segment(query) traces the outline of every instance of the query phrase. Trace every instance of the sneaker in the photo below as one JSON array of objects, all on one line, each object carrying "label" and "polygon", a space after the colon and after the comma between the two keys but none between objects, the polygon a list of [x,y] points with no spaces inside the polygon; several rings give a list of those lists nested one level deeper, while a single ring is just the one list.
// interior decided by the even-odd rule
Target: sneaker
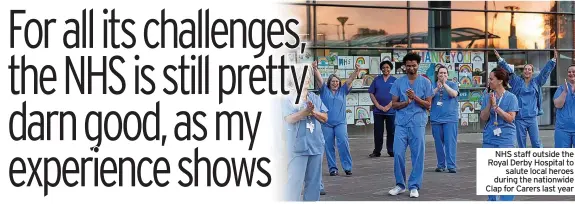
[{"label": "sneaker", "polygon": [[418,190],[417,189],[414,189],[410,190],[410,197],[413,198],[418,198],[419,196]]},{"label": "sneaker", "polygon": [[373,153],[369,155],[370,158],[379,157],[382,155]]},{"label": "sneaker", "polygon": [[392,152],[388,152],[389,157],[394,157],[394,153]]},{"label": "sneaker", "polygon": [[338,174],[338,172],[336,171],[332,171],[331,173],[330,171],[330,176],[337,176]]},{"label": "sneaker", "polygon": [[326,193],[324,189],[320,190],[320,195],[326,195]]},{"label": "sneaker", "polygon": [[402,193],[406,191],[405,189],[400,187],[401,186],[395,186],[394,188],[389,191],[389,194],[394,196]]},{"label": "sneaker", "polygon": [[352,174],[352,172],[351,171],[347,171],[346,169],[345,173],[347,176],[351,176]]},{"label": "sneaker", "polygon": [[456,173],[456,169],[448,169],[448,172],[451,173]]},{"label": "sneaker", "polygon": [[436,167],[435,172],[443,172],[446,170],[443,168],[437,168]]}]

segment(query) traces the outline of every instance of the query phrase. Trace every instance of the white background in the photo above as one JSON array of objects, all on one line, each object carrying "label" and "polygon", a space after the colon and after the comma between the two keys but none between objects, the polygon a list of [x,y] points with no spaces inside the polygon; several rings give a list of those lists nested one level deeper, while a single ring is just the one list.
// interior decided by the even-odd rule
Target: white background
[{"label": "white background", "polygon": [[[519,178],[522,176],[529,178],[539,178],[546,176],[549,178],[563,178],[565,175],[575,179],[575,174],[550,174],[548,170],[546,174],[532,174],[531,170],[529,170],[529,174],[506,174],[506,169],[520,168],[527,169],[539,169],[550,168],[554,170],[565,169],[571,169],[572,172],[575,171],[575,166],[568,166],[566,162],[563,166],[547,166],[547,167],[536,165],[534,160],[547,161],[553,161],[554,159],[563,160],[569,160],[573,161],[573,157],[563,157],[559,153],[560,157],[515,157],[515,152],[526,152],[555,151],[560,153],[565,151],[573,153],[575,150],[568,148],[523,148],[519,149],[515,148],[477,148],[477,195],[575,195],[575,192],[559,192],[558,188],[563,187],[575,187],[575,184],[571,183],[560,183],[552,184],[548,183],[522,182]],[[503,188],[505,187],[503,186],[514,187],[513,192],[499,192],[501,193],[488,192],[485,188],[490,185]],[[495,183],[494,179],[499,176],[501,178],[509,177],[512,178],[517,178],[517,184],[511,183]],[[540,192],[517,192],[517,186],[528,187],[540,187]],[[507,166],[489,166],[489,159],[500,161],[508,160]],[[517,166],[511,162],[511,160],[522,161],[531,161],[531,167],[527,166]],[[511,151],[511,157],[496,157],[496,151]],[[556,186],[555,192],[544,192],[541,186],[550,187]]]},{"label": "white background", "polygon": [[[219,17],[229,23],[229,19],[243,19],[248,23],[253,19],[267,19],[266,24],[273,18],[289,15],[281,6],[269,1],[69,1],[62,2],[46,1],[10,1],[3,3],[0,30],[2,53],[0,60],[3,68],[0,75],[2,103],[0,115],[1,136],[0,141],[0,173],[1,203],[117,203],[121,202],[140,203],[214,201],[272,201],[280,199],[285,169],[282,165],[280,131],[277,119],[281,111],[273,105],[278,97],[269,95],[267,82],[256,82],[256,89],[265,88],[266,93],[257,96],[250,91],[248,81],[249,69],[242,74],[242,94],[233,94],[224,98],[224,103],[218,104],[218,66],[227,64],[234,65],[268,65],[268,56],[275,52],[268,46],[264,55],[258,59],[252,58],[260,49],[241,48],[241,34],[236,32],[236,48],[217,49],[147,48],[143,36],[144,23],[151,18],[160,19],[161,9],[166,9],[167,17],[180,21],[187,18],[197,21],[198,9],[210,9],[210,23]],[[30,187],[13,187],[9,179],[9,165],[14,157],[31,158],[58,157],[62,163],[68,157],[74,157],[79,161],[86,157],[98,157],[100,163],[106,157],[112,157],[117,162],[119,157],[132,157],[136,162],[143,157],[148,157],[155,161],[158,157],[166,157],[170,163],[171,174],[160,176],[161,180],[169,180],[170,184],[162,189],[154,184],[150,187],[130,187],[130,173],[124,175],[124,187],[104,187],[100,181],[99,187],[93,187],[93,163],[87,163],[86,187],[66,187],[61,179],[58,187],[49,189],[49,195],[44,197],[42,188],[34,181]],[[161,101],[161,135],[169,135],[164,147],[159,141],[147,142],[142,135],[138,141],[130,142],[124,136],[113,143],[104,138],[97,154],[88,149],[97,143],[90,141],[84,135],[84,118],[89,111],[101,111],[105,113],[115,110],[123,116],[130,111],[138,111],[142,117],[145,112],[154,110],[156,101]],[[264,174],[255,169],[252,187],[247,187],[244,175],[242,187],[236,187],[232,179],[227,188],[218,187],[212,182],[212,187],[206,187],[206,177],[205,162],[200,167],[200,186],[181,187],[177,182],[181,179],[187,182],[187,178],[178,167],[178,160],[183,157],[194,158],[194,150],[199,146],[199,156],[210,158],[212,164],[219,157],[242,159],[247,158],[251,168],[251,159],[265,157],[270,159],[271,163],[262,163],[262,167],[269,171],[272,177],[271,185],[265,188],[259,187],[257,181],[267,182]],[[93,56],[93,70],[102,70],[102,56],[122,55],[125,61],[124,65],[118,62],[114,65],[126,80],[126,89],[122,95],[102,94],[101,77],[96,77],[92,95],[81,95],[75,88],[70,95],[65,94],[65,56],[73,57],[75,66],[79,67],[79,56]],[[27,101],[27,124],[38,121],[38,116],[29,117],[31,111],[74,111],[77,118],[77,140],[73,142],[67,129],[65,141],[59,141],[59,120],[54,116],[51,126],[52,141],[14,141],[10,138],[8,126],[10,115],[15,111],[20,111],[23,101]],[[164,88],[171,89],[172,85],[162,76],[165,65],[180,65],[180,55],[186,55],[188,65],[198,65],[188,58],[192,55],[210,55],[210,95],[183,95],[179,92],[173,95],[162,93]],[[26,54],[26,64],[35,65],[39,71],[45,65],[52,65],[56,70],[57,82],[47,82],[45,87],[57,89],[53,95],[33,94],[33,78],[31,72],[26,75],[26,95],[12,95],[10,91],[10,71],[8,67],[12,55],[16,56],[16,63],[20,65],[20,57]],[[244,126],[244,141],[239,140],[239,126],[234,126],[233,141],[215,141],[215,111],[248,111],[253,127],[258,110],[262,112],[253,151],[249,151],[248,127]],[[11,9],[25,9],[27,14],[17,14],[15,24],[24,27],[27,19],[58,19],[49,28],[49,48],[40,47],[36,49],[27,48],[23,38],[24,30],[16,31],[15,48],[10,48],[10,21],[8,17]],[[103,49],[103,19],[110,17],[110,12],[106,15],[102,12],[104,8],[116,10],[116,19],[132,18],[137,24],[128,26],[138,41],[133,49]],[[65,19],[74,18],[81,21],[82,9],[94,9],[94,49],[66,49],[62,42],[63,33],[73,26],[64,24]],[[178,111],[188,111],[192,116],[195,111],[204,111],[208,117],[199,119],[206,128],[209,136],[203,141],[192,141],[179,142],[173,137],[175,124],[184,120],[175,116]],[[134,94],[134,65],[153,65],[156,70],[149,75],[155,81],[156,89],[153,95]],[[120,88],[120,81],[108,71],[108,86]],[[116,42],[130,41],[117,24]],[[152,180],[152,165],[144,164],[144,180]],[[28,183],[31,168],[26,160],[27,174],[15,177]],[[159,39],[160,28],[151,29],[150,38]],[[279,71],[274,73],[274,90],[279,90]],[[226,88],[232,84],[228,73],[223,81]],[[169,26],[166,43],[171,47],[171,26]],[[37,39],[36,28],[31,26],[31,39]],[[21,120],[16,120],[16,133],[21,133]],[[44,178],[43,162],[38,170],[40,179]],[[191,134],[201,134],[201,129],[192,126]],[[217,174],[224,176],[225,166],[220,166]],[[49,170],[53,180],[56,170],[53,165]],[[223,36],[218,39],[229,44],[229,37]],[[260,41],[261,31],[257,28],[256,42]],[[171,77],[179,79],[179,72],[172,72]],[[117,180],[117,175],[107,176],[107,180]],[[130,121],[130,130],[134,131],[135,121]],[[193,165],[189,164],[185,167],[193,173]],[[74,174],[72,180],[80,180],[80,175]],[[275,54],[275,64],[279,64],[279,55]],[[293,39],[286,33],[286,39],[293,43]],[[133,60],[136,54],[140,55],[140,61]],[[273,37],[278,43],[284,37]],[[142,79],[143,88],[150,89]],[[15,84],[21,84],[18,76]],[[93,124],[90,131],[96,131]],[[184,29],[179,23],[178,30]],[[222,133],[228,132],[224,126]],[[110,128],[116,130],[116,124]]]}]

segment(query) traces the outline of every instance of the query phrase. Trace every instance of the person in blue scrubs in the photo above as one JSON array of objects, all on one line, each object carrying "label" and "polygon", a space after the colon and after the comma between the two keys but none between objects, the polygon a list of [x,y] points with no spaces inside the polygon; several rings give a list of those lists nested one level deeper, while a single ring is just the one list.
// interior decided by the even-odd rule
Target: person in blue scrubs
[{"label": "person in blue scrubs", "polygon": [[[517,133],[514,121],[516,115],[519,110],[518,101],[517,97],[512,93],[504,89],[508,86],[509,76],[508,72],[501,68],[495,68],[489,75],[489,86],[492,91],[483,96],[480,117],[482,121],[487,121],[483,131],[483,148],[515,148],[515,141],[517,137]],[[514,199],[514,195],[500,195],[502,196],[488,195],[488,201],[498,201],[496,200],[510,201]]]},{"label": "person in blue scrubs", "polygon": [[382,75],[375,77],[368,90],[371,100],[374,105],[374,109],[373,113],[374,117],[374,141],[375,147],[373,151],[368,157],[380,157],[383,146],[383,139],[384,127],[387,132],[386,139],[386,144],[387,152],[390,157],[394,157],[393,149],[393,145],[395,126],[394,122],[395,120],[395,111],[392,107],[392,95],[390,94],[390,90],[396,79],[395,77],[390,75],[392,64],[388,61],[382,61],[380,64],[380,70],[382,71]]},{"label": "person in blue scrubs", "polygon": [[434,94],[431,106],[431,117],[432,133],[434,138],[437,157],[437,165],[436,172],[443,172],[447,170],[450,173],[456,173],[456,153],[457,145],[458,123],[458,101],[457,96],[459,95],[458,90],[458,84],[451,81],[449,81],[447,68],[441,64],[437,71],[435,84],[432,86],[435,87],[432,94]]},{"label": "person in blue scrubs", "polygon": [[287,191],[287,200],[292,201],[302,200],[300,198],[303,186],[303,201],[319,201],[321,184],[322,157],[325,147],[325,142],[321,128],[321,123],[325,123],[328,119],[328,110],[317,95],[307,91],[311,72],[306,77],[302,91],[300,101],[296,101],[296,90],[292,88],[290,91],[290,95],[285,98],[282,105],[286,132],[286,140],[288,152]]},{"label": "person in blue scrubs", "polygon": [[526,148],[527,133],[529,133],[532,148],[543,148],[539,135],[539,131],[537,117],[538,116],[543,114],[542,107],[542,95],[541,88],[546,82],[556,65],[557,51],[555,50],[554,58],[549,60],[541,72],[535,77],[533,77],[533,72],[534,66],[531,64],[524,65],[523,76],[517,76],[503,58],[501,58],[499,54],[495,49],[495,53],[498,59],[498,65],[506,70],[510,75],[510,83],[511,87],[510,92],[517,96],[520,110],[516,116],[515,123],[517,130],[517,143],[519,148]]},{"label": "person in blue scrubs", "polygon": [[[430,81],[426,78],[417,74],[418,66],[422,58],[417,53],[409,52],[403,59],[403,63],[406,67],[406,75],[397,79],[393,85],[390,91],[392,95],[392,107],[396,110],[394,144],[393,148],[394,154],[394,171],[396,182],[396,186],[388,192],[391,195],[397,195],[404,192],[408,189],[410,190],[410,197],[415,198],[419,197],[419,190],[422,184],[425,153],[425,127],[428,121],[428,117],[427,112],[431,107],[433,93]],[[412,166],[412,170],[408,182],[409,186],[406,185],[405,162],[405,157],[407,146],[410,147]]]},{"label": "person in blue scrubs", "polygon": [[312,63],[316,84],[320,85],[319,89],[320,95],[322,101],[330,111],[328,113],[328,121],[321,126],[325,140],[325,152],[329,170],[330,176],[334,176],[338,175],[338,170],[336,162],[335,148],[336,142],[342,167],[346,175],[351,176],[352,174],[352,158],[350,153],[348,136],[347,132],[346,111],[346,97],[350,92],[352,83],[359,73],[360,69],[360,64],[355,64],[355,70],[346,81],[343,85],[340,79],[335,74],[331,74],[328,78],[325,84],[317,67],[317,62]]},{"label": "person in blue scrubs", "polygon": [[575,65],[571,65],[568,69],[568,78],[565,82],[565,84],[559,87],[556,91],[554,95],[554,103],[556,110],[555,135],[554,136],[555,144],[555,148],[575,148],[575,94],[574,90],[575,84]]}]

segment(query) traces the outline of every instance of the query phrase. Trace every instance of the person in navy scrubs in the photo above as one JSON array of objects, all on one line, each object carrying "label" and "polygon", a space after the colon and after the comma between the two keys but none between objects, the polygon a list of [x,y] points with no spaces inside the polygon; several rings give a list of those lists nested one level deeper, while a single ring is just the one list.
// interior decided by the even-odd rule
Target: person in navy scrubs
[{"label": "person in navy scrubs", "polygon": [[447,68],[441,64],[437,71],[435,84],[432,86],[435,87],[432,94],[434,94],[431,107],[431,114],[432,133],[434,138],[437,157],[437,165],[436,172],[443,172],[447,170],[451,173],[456,173],[456,155],[458,126],[458,101],[457,96],[459,95],[458,90],[458,86],[455,82],[449,81]]},{"label": "person in navy scrubs", "polygon": [[350,93],[352,81],[357,78],[360,70],[360,64],[355,64],[355,70],[346,81],[345,83],[342,83],[340,79],[335,74],[331,74],[328,78],[325,84],[317,67],[317,62],[314,62],[312,65],[316,82],[319,86],[319,90],[321,99],[329,111],[328,114],[328,121],[321,126],[325,140],[325,152],[329,170],[330,176],[334,176],[338,175],[338,171],[335,152],[335,145],[337,144],[339,154],[342,167],[346,175],[352,175],[352,158],[350,153],[346,117],[346,96]]},{"label": "person in navy scrubs", "polygon": [[388,61],[382,61],[380,64],[380,68],[382,75],[375,77],[368,90],[374,107],[373,116],[374,114],[374,141],[375,147],[373,151],[368,157],[380,157],[383,146],[383,140],[384,126],[387,133],[386,144],[387,152],[390,157],[393,157],[393,145],[395,126],[394,122],[395,120],[395,111],[392,107],[392,95],[390,94],[390,90],[396,79],[395,77],[390,75],[392,64]]},{"label": "person in navy scrubs", "polygon": [[556,91],[554,95],[554,103],[556,110],[555,135],[554,136],[555,144],[555,148],[575,148],[575,94],[574,90],[575,84],[575,65],[571,65],[568,69],[567,79],[564,85],[560,86]]},{"label": "person in navy scrubs", "polygon": [[[517,135],[514,121],[516,115],[519,110],[518,101],[517,97],[512,93],[506,90],[509,80],[509,73],[502,68],[495,68],[489,75],[489,87],[491,91],[487,93],[483,98],[480,116],[481,120],[487,121],[483,133],[483,148],[514,148]],[[502,196],[488,195],[488,201],[498,201],[496,200],[510,201],[514,199],[514,195],[500,195]]]},{"label": "person in navy scrubs", "polygon": [[328,119],[328,110],[321,100],[319,96],[307,90],[309,84],[311,71],[306,76],[300,100],[296,101],[296,91],[293,87],[293,81],[289,95],[283,99],[283,114],[286,131],[286,140],[288,153],[287,192],[287,200],[292,201],[297,201],[301,200],[300,196],[303,188],[303,201],[319,201],[320,195],[321,181],[322,157],[325,147],[325,143],[321,127],[321,123],[325,123]]},{"label": "person in navy scrubs", "polygon": [[[417,53],[409,52],[403,59],[403,64],[405,64],[407,75],[397,79],[393,85],[390,91],[392,95],[392,107],[396,110],[394,142],[393,150],[394,154],[394,171],[396,182],[396,186],[388,192],[391,195],[397,195],[404,192],[408,189],[410,190],[410,197],[415,198],[419,197],[419,190],[421,186],[423,178],[423,171],[425,155],[425,127],[428,121],[428,116],[427,112],[431,107],[433,93],[430,80],[416,73],[418,68],[421,58]],[[412,171],[408,180],[409,187],[406,185],[405,162],[405,156],[408,145],[410,148],[412,167]]]},{"label": "person in navy scrubs", "polygon": [[510,83],[511,87],[510,92],[517,96],[520,110],[516,117],[515,123],[517,130],[517,143],[519,148],[526,148],[527,133],[529,133],[532,148],[543,148],[539,135],[539,131],[537,117],[538,116],[543,114],[542,107],[542,93],[541,88],[546,82],[556,65],[557,51],[555,50],[554,58],[548,61],[542,71],[535,77],[533,77],[533,71],[534,67],[531,63],[524,66],[524,71],[522,76],[517,76],[503,58],[501,58],[499,54],[495,49],[495,53],[498,59],[498,65],[506,70],[510,75]]}]

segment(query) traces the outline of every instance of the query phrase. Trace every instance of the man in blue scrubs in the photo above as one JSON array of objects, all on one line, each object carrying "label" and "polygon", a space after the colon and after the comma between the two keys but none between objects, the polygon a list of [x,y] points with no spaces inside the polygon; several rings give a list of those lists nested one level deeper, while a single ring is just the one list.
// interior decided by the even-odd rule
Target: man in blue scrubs
[{"label": "man in blue scrubs", "polygon": [[575,65],[571,65],[568,69],[568,81],[566,80],[565,84],[559,87],[556,91],[554,95],[554,103],[556,110],[555,137],[554,135],[555,144],[555,148],[575,148],[575,95],[574,91],[575,83]]},{"label": "man in blue scrubs", "polygon": [[303,201],[319,201],[321,185],[322,156],[325,148],[325,143],[320,123],[324,123],[328,120],[327,109],[319,97],[315,94],[307,91],[309,84],[309,75],[312,73],[308,73],[304,83],[300,101],[296,103],[295,96],[295,89],[290,89],[290,95],[286,97],[282,104],[284,121],[285,121],[288,164],[288,169],[287,174],[288,178],[287,185],[287,200],[292,201],[299,201],[303,186]]},{"label": "man in blue scrubs", "polygon": [[328,115],[328,121],[321,126],[324,135],[325,143],[325,152],[329,170],[330,176],[334,176],[338,175],[338,171],[335,152],[335,145],[337,145],[342,167],[347,176],[352,176],[352,158],[350,152],[347,130],[346,113],[346,96],[350,93],[352,81],[357,78],[360,70],[360,65],[356,63],[356,69],[350,76],[345,83],[342,84],[340,79],[334,74],[330,75],[324,84],[321,74],[317,68],[317,62],[314,62],[312,65],[316,82],[319,86],[320,97],[322,101],[329,110]]},{"label": "man in blue scrubs", "polygon": [[373,151],[368,157],[380,157],[383,144],[383,138],[384,126],[387,131],[387,137],[386,142],[387,152],[390,157],[393,157],[393,146],[395,126],[394,122],[395,120],[395,111],[392,107],[392,95],[390,94],[390,90],[396,79],[396,78],[390,75],[392,64],[388,61],[384,61],[380,63],[380,68],[382,72],[382,75],[375,77],[372,83],[368,90],[374,107],[373,116],[374,114],[374,141],[375,147]]},{"label": "man in blue scrubs", "polygon": [[431,114],[432,133],[434,138],[437,157],[437,165],[436,172],[442,172],[446,171],[446,166],[449,173],[456,173],[456,155],[457,145],[458,123],[458,101],[457,97],[459,93],[458,90],[458,85],[454,82],[448,80],[448,71],[446,67],[441,64],[437,70],[434,93],[430,116]]},{"label": "man in blue scrubs", "polygon": [[[391,195],[397,195],[406,191],[407,187],[410,191],[410,197],[415,198],[419,197],[418,191],[421,187],[423,174],[425,147],[425,127],[428,121],[427,110],[431,108],[432,94],[431,82],[424,77],[417,74],[418,66],[421,59],[418,54],[410,52],[403,59],[406,69],[407,75],[396,80],[390,91],[392,95],[392,106],[396,111],[394,147],[394,172],[396,180],[396,186],[388,192]],[[406,179],[405,170],[405,159],[406,149],[409,144],[411,154],[412,170],[408,181],[409,187],[405,183]]]},{"label": "man in blue scrubs", "polygon": [[495,49],[495,53],[498,58],[498,63],[500,67],[505,69],[510,75],[510,83],[511,87],[510,92],[518,97],[519,111],[515,120],[515,124],[517,131],[517,142],[519,148],[525,148],[526,146],[527,133],[529,133],[532,148],[543,148],[539,135],[537,116],[544,114],[541,107],[542,105],[542,95],[541,88],[546,82],[556,65],[557,51],[555,50],[554,58],[548,61],[544,68],[536,77],[532,77],[534,67],[530,64],[525,65],[523,75],[522,77],[516,75],[503,58],[502,59]]}]

